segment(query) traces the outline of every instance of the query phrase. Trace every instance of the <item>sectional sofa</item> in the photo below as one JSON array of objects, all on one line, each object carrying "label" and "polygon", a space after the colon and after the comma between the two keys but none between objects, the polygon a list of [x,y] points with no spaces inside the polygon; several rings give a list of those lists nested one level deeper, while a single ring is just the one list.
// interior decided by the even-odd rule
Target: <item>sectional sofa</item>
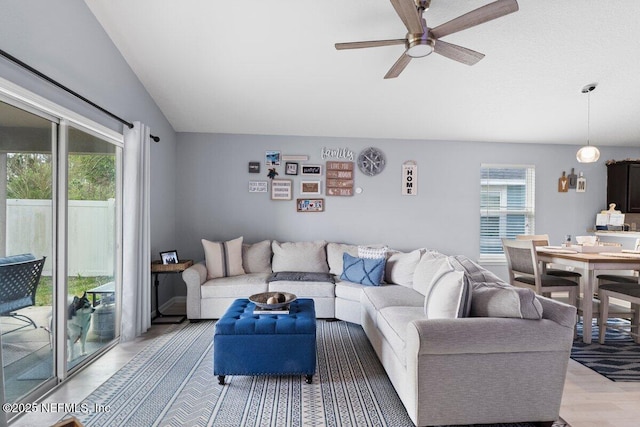
[{"label": "sectional sofa", "polygon": [[309,242],[292,242],[264,241],[248,245],[239,238],[225,242],[202,241],[206,258],[184,271],[182,276],[187,285],[187,316],[191,321],[220,318],[235,299],[266,291],[283,291],[314,300],[317,318],[335,318],[361,325],[412,420],[418,426],[520,422],[528,421],[550,426],[558,417],[576,318],[575,307],[535,295],[531,290],[512,287],[464,256],[448,256],[425,248],[404,252],[389,250],[382,245],[368,246],[319,241]]}]

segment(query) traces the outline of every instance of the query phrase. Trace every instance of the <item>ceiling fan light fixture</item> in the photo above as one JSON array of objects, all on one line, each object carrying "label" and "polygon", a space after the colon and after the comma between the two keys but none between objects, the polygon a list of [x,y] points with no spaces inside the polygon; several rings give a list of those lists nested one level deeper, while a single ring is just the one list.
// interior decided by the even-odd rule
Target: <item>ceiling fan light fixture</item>
[{"label": "ceiling fan light fixture", "polygon": [[413,58],[418,58],[427,56],[434,51],[434,41],[431,39],[426,39],[418,38],[409,42],[409,47],[405,53]]},{"label": "ceiling fan light fixture", "polygon": [[600,156],[600,152],[598,148],[590,145],[590,94],[596,87],[598,83],[592,83],[583,87],[581,91],[582,93],[586,93],[588,96],[587,128],[587,145],[579,149],[576,155],[577,161],[581,163],[592,163],[597,162]]}]

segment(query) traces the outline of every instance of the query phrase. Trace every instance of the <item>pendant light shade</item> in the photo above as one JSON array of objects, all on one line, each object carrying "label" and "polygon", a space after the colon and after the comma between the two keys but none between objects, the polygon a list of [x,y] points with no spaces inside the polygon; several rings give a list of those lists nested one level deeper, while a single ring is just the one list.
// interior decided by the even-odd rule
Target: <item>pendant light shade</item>
[{"label": "pendant light shade", "polygon": [[598,161],[600,156],[600,152],[598,148],[593,146],[588,145],[579,149],[576,156],[578,162],[583,163],[592,163]]},{"label": "pendant light shade", "polygon": [[597,147],[591,146],[589,141],[590,137],[590,94],[596,87],[598,83],[587,84],[584,88],[583,86],[581,93],[588,93],[588,102],[587,125],[587,145],[579,149],[576,156],[578,162],[583,163],[592,163],[597,162],[600,156],[600,152]]}]

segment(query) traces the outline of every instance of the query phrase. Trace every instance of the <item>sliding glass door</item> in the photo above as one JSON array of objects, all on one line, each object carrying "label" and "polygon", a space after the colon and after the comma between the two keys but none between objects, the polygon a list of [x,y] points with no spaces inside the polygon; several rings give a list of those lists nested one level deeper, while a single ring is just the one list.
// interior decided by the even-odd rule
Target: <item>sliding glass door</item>
[{"label": "sliding glass door", "polygon": [[[54,285],[54,211],[53,198],[55,185],[54,180],[54,149],[56,142],[57,124],[48,119],[0,102],[0,317],[2,365],[5,383],[5,401],[14,402],[53,377],[53,365],[54,361],[52,320]],[[44,265],[40,265],[35,261],[45,259]]]},{"label": "sliding glass door", "polygon": [[116,317],[115,312],[116,295],[117,239],[117,170],[119,162],[119,148],[97,137],[78,129],[69,128],[68,134],[67,177],[67,284],[68,304],[67,308],[68,352],[68,369],[75,367],[85,359],[101,349],[115,338]]},{"label": "sliding glass door", "polygon": [[[88,363],[117,339],[119,322],[117,318],[121,277],[121,174],[122,146],[98,133],[17,101],[11,103],[0,101],[0,354],[4,403],[31,402],[64,379],[73,371]],[[6,413],[8,419],[18,414]]]}]

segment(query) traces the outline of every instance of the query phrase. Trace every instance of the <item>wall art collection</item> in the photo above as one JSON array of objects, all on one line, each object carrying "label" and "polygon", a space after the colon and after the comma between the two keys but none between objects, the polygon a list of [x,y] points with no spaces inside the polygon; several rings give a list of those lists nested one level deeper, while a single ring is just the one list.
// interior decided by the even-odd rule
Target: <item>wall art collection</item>
[{"label": "wall art collection", "polygon": [[[338,148],[322,147],[320,155],[325,164],[305,163],[310,160],[308,155],[283,154],[278,150],[266,150],[264,160],[267,180],[250,180],[248,186],[249,193],[270,193],[271,200],[280,201],[289,201],[294,199],[294,192],[302,196],[296,199],[296,212],[325,212],[325,198],[308,198],[308,196],[321,196],[324,192],[326,196],[337,197],[348,197],[362,193],[362,188],[355,188],[355,162],[365,175],[372,177],[382,172],[386,159],[381,151],[373,147],[364,148],[358,155],[348,148]],[[409,196],[416,196],[418,191],[417,180],[417,162],[411,160],[402,163],[401,194]],[[248,172],[254,174],[261,172],[261,161],[248,161]],[[280,178],[280,171],[288,178]],[[326,174],[324,184],[321,177]]]}]

